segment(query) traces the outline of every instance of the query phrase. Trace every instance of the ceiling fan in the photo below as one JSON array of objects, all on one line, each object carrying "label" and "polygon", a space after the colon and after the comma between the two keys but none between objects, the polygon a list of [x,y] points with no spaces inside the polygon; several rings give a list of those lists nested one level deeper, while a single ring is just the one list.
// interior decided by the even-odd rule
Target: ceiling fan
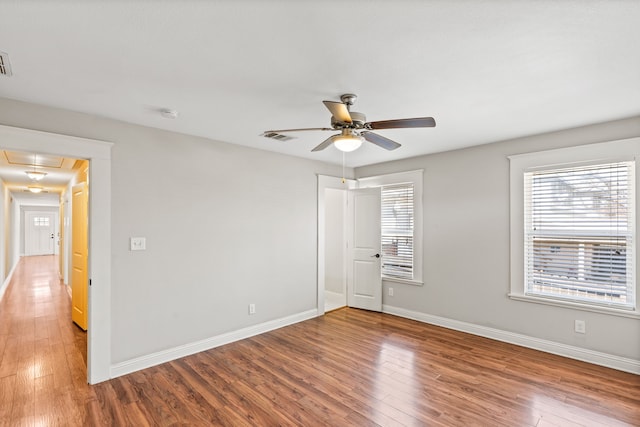
[{"label": "ceiling fan", "polygon": [[346,152],[354,151],[361,146],[363,139],[387,150],[394,150],[400,147],[399,143],[371,131],[374,130],[408,128],[435,127],[435,120],[431,117],[427,117],[366,122],[366,115],[350,110],[357,97],[355,94],[343,94],[340,98],[342,102],[328,101],[323,101],[323,103],[331,113],[331,128],[307,128],[272,130],[263,132],[263,136],[273,138],[283,133],[306,131],[340,131],[340,134],[333,135],[311,150],[313,152],[323,150],[333,144],[340,150]]}]

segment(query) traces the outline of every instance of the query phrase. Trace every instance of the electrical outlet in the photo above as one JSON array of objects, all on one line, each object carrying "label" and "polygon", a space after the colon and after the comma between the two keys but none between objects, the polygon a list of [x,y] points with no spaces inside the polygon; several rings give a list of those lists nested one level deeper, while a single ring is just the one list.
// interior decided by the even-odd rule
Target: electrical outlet
[{"label": "electrical outlet", "polygon": [[394,288],[390,287],[388,289],[388,295],[390,296],[394,296]]},{"label": "electrical outlet", "polygon": [[575,320],[574,327],[575,332],[578,333],[585,334],[586,332],[586,322],[583,320]]},{"label": "electrical outlet", "polygon": [[249,304],[248,311],[249,309],[249,314],[252,315],[256,313],[256,309],[255,304],[251,303],[253,304]]}]

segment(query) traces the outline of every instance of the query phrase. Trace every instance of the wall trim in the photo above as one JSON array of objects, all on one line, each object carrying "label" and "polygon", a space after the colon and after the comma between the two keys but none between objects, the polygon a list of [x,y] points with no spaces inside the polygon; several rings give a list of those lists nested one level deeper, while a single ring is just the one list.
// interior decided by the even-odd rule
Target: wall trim
[{"label": "wall trim", "polygon": [[5,280],[0,288],[0,301],[1,301],[8,286],[17,267],[18,263],[17,261],[12,267],[10,271]]},{"label": "wall trim", "polygon": [[634,374],[640,375],[640,361],[600,352],[541,339],[488,327],[414,311],[388,305],[383,305],[383,312],[389,314],[476,335],[549,353],[598,365]]},{"label": "wall trim", "polygon": [[175,347],[132,359],[112,365],[110,370],[111,378],[117,377],[154,366],[220,346],[244,339],[316,317],[318,314],[317,309],[314,309],[258,324],[205,339]]}]

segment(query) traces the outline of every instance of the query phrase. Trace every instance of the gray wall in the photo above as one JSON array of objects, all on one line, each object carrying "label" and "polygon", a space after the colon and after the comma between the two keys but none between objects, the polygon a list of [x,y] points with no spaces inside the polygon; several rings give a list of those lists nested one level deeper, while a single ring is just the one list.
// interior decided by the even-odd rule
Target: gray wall
[{"label": "gray wall", "polygon": [[[0,124],[113,142],[112,159],[112,364],[243,328],[316,308],[317,220],[317,174],[340,176],[341,167],[134,125],[93,116],[8,100],[0,98]],[[129,239],[132,235],[146,237],[147,251],[129,252]],[[248,316],[248,303],[256,304],[256,315]]]},{"label": "gray wall", "polygon": [[[340,167],[218,142],[0,98],[0,124],[114,142],[112,157],[112,364],[253,325],[316,308],[317,218],[316,173],[340,177]],[[384,290],[384,304],[640,360],[640,320],[515,301],[506,296],[509,289],[509,173],[507,155],[640,136],[640,117],[626,120],[360,168],[355,172],[360,177],[424,168],[424,286],[393,284],[396,294],[390,298]],[[128,239],[132,236],[147,237],[147,251],[129,252]],[[573,333],[573,319],[587,320],[587,335]],[[256,303],[257,313],[252,317],[247,314],[247,304]]]},{"label": "gray wall", "polygon": [[[509,155],[640,136],[640,117],[448,152],[358,168],[356,174],[357,178],[424,168],[424,286],[415,286],[393,283],[394,297],[389,297],[385,286],[383,303],[390,306],[515,333],[633,359],[640,360],[640,320],[511,300],[506,296],[510,289],[509,216]],[[575,318],[587,321],[587,335],[577,334],[573,331]]]}]

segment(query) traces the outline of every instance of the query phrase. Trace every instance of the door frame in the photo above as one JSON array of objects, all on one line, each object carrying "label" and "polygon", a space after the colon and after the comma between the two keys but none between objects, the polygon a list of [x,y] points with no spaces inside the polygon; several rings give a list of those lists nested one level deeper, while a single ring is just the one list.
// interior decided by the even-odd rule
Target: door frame
[{"label": "door frame", "polygon": [[[357,188],[357,180],[345,179],[337,177],[323,175],[317,174],[318,183],[317,190],[317,233],[317,295],[317,316],[322,316],[325,312],[325,252],[326,248],[325,235],[326,228],[325,221],[325,189],[331,189],[348,190]],[[350,230],[350,224],[346,223],[346,229]],[[345,280],[346,278],[346,269],[345,271]]]},{"label": "door frame", "polygon": [[113,143],[102,141],[8,126],[0,125],[0,149],[35,152],[90,160],[89,227],[89,276],[92,286],[89,287],[89,298],[87,348],[87,382],[93,384],[110,379],[111,359],[111,180],[111,150]]}]

